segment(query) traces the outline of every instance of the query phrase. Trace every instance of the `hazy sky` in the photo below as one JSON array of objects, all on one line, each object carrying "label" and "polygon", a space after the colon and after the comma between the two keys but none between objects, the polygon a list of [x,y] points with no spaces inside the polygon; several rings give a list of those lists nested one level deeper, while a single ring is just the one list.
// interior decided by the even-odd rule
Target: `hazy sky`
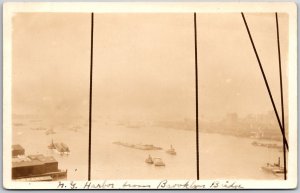
[{"label": "hazy sky", "polygon": [[23,13],[15,15],[13,22],[13,113],[29,113],[38,114],[52,121],[56,121],[63,116],[67,121],[66,117],[81,114],[88,117],[88,110],[89,74],[90,42],[90,31],[89,14],[49,14],[45,13],[41,14],[36,13],[32,14]]},{"label": "hazy sky", "polygon": [[[198,45],[200,86],[202,93],[200,95],[201,114],[209,116],[220,115],[229,112],[236,112],[242,115],[249,113],[260,113],[273,109],[258,65],[258,64],[244,24],[242,19],[241,14],[199,14],[198,19],[198,34],[199,40]],[[276,36],[276,31],[275,14],[245,14],[250,30],[273,94],[278,110],[280,110],[280,104],[278,60]],[[282,58],[284,82],[286,79],[286,73],[288,45],[288,16],[280,13],[279,18]],[[285,82],[285,97],[287,97],[287,83]]]},{"label": "hazy sky", "polygon": [[[95,14],[94,27],[94,46],[93,111],[95,117],[110,115],[114,118],[143,119],[171,119],[194,118],[195,114],[195,87],[193,14]],[[90,57],[90,14],[19,13],[14,16],[13,25],[13,113],[31,113],[44,115],[50,119],[56,119],[81,115],[88,118],[89,79]],[[199,97],[199,112],[202,117],[210,119],[221,117],[225,114],[234,112],[244,115],[250,113],[263,113],[272,109],[271,104],[247,33],[240,13],[233,14],[197,14],[198,49]],[[280,105],[278,60],[276,38],[275,14],[245,14],[246,18],[272,90],[279,110]],[[286,72],[288,45],[288,15],[280,14],[279,19],[284,80],[286,81]],[[287,85],[285,81],[285,99],[287,96]]]}]

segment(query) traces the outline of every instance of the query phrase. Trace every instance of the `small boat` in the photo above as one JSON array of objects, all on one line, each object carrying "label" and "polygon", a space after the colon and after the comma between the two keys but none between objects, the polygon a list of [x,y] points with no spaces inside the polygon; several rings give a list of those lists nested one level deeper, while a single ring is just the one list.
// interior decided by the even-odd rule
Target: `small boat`
[{"label": "small boat", "polygon": [[155,166],[165,166],[165,164],[162,160],[161,158],[154,158],[153,161]]},{"label": "small boat", "polygon": [[48,130],[45,128],[41,127],[37,127],[35,128],[31,128],[31,130],[38,130],[36,131],[44,130]]},{"label": "small boat", "polygon": [[172,155],[176,155],[176,152],[172,145],[171,145],[170,149],[169,149],[165,152]]},{"label": "small boat", "polygon": [[54,150],[59,154],[64,155],[64,154],[68,155],[70,154],[70,150],[68,146],[66,144],[62,143],[54,143],[52,139],[52,141],[50,145],[48,145],[48,148]]},{"label": "small boat", "polygon": [[80,126],[74,126],[69,129],[71,131],[78,132],[80,130]]},{"label": "small boat", "polygon": [[264,171],[272,173],[275,175],[285,174],[284,173],[284,167],[280,166],[280,158],[278,158],[278,163],[274,163],[274,164],[267,163],[267,165],[262,167],[261,167]]},{"label": "small boat", "polygon": [[47,134],[45,135],[54,134],[57,133],[52,129],[47,130],[45,133]]},{"label": "small boat", "polygon": [[55,149],[56,148],[54,144],[53,140],[52,138],[51,144],[48,145],[48,148],[51,149]]},{"label": "small boat", "polygon": [[61,144],[62,148],[63,146],[64,152],[69,153],[70,153],[70,149],[69,148],[66,144],[62,143]]},{"label": "small boat", "polygon": [[149,164],[153,164],[153,161],[151,156],[149,155],[147,159],[144,161]]}]

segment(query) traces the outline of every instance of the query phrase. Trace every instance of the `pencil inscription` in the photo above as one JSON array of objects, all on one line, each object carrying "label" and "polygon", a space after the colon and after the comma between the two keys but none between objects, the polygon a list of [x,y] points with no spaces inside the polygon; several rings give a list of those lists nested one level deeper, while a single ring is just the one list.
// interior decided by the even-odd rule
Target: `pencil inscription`
[{"label": "pencil inscription", "polygon": [[244,187],[243,185],[234,181],[214,181],[210,183],[205,183],[195,180],[189,180],[180,182],[180,183],[172,181],[166,180],[162,180],[156,183],[144,182],[136,182],[132,181],[118,182],[103,180],[105,181],[95,182],[90,181],[82,182],[78,183],[73,181],[67,182],[63,182],[59,181],[56,188],[59,189],[243,189]]}]

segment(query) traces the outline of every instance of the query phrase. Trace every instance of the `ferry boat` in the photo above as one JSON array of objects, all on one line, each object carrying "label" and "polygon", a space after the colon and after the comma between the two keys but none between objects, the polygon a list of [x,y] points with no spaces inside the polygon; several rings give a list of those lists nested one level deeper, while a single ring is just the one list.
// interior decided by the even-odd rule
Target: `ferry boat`
[{"label": "ferry boat", "polygon": [[155,166],[165,166],[165,164],[162,160],[161,158],[154,158],[153,161]]}]

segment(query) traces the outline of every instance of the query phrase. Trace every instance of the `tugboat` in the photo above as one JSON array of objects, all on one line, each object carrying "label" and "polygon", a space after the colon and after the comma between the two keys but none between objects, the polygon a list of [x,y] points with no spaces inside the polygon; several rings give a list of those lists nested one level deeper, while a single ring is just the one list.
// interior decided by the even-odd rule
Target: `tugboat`
[{"label": "tugboat", "polygon": [[153,161],[154,161],[154,165],[157,166],[165,166],[165,164],[162,160],[161,158],[154,158]]},{"label": "tugboat", "polygon": [[172,155],[176,155],[176,152],[172,145],[171,145],[170,149],[169,149],[165,152]]},{"label": "tugboat", "polygon": [[278,159],[278,163],[274,163],[274,164],[267,163],[267,165],[262,167],[263,170],[267,172],[273,173],[275,175],[279,175],[284,173],[284,167],[280,166],[280,156]]},{"label": "tugboat", "polygon": [[150,153],[148,157],[145,161],[145,162],[149,164],[153,164],[154,163],[151,156],[150,157]]}]

